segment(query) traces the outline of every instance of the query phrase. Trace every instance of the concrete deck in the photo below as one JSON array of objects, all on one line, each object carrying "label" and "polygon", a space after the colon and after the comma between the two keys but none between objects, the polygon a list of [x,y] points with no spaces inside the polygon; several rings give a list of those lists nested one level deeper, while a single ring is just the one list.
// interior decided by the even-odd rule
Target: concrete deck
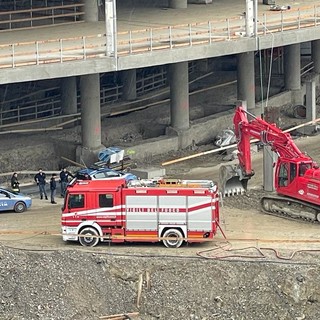
[{"label": "concrete deck", "polygon": [[[281,31],[277,25],[282,20],[281,12],[271,12],[268,6],[259,2],[259,20],[261,32],[257,38],[242,37],[239,32],[244,30],[244,22],[245,0],[224,0],[202,5],[189,4],[187,9],[152,8],[119,8],[117,13],[118,43],[118,49],[119,53],[117,58],[105,57],[105,23],[103,22],[50,26],[33,29],[8,31],[0,33],[0,68],[5,69],[0,75],[0,84],[19,82],[115,71],[186,61],[215,57],[315,40],[320,39],[320,25],[312,25],[314,19],[310,18],[310,25],[299,30],[297,20],[299,11],[315,15],[312,5],[319,5],[318,1],[307,0],[289,3],[292,9],[285,12],[286,16],[293,21],[287,25],[287,30]],[[278,31],[263,35],[263,28],[264,14],[268,14],[268,21],[273,21]],[[226,19],[230,19],[229,24],[233,32],[232,37],[226,32],[227,24]],[[208,37],[208,20],[216,32]],[[169,26],[174,26],[171,37],[169,35]],[[289,4],[285,1],[276,1],[280,5]],[[192,24],[191,37],[187,24]],[[320,14],[320,7],[317,8],[316,16]],[[149,43],[152,31],[153,43]],[[309,11],[302,11],[309,6]],[[294,28],[289,25],[295,23]]]}]

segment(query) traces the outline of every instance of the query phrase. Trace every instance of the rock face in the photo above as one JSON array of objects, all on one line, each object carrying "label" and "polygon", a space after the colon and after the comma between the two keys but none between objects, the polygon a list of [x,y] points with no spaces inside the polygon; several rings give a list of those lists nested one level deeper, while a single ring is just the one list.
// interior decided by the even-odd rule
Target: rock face
[{"label": "rock face", "polygon": [[170,251],[168,256],[156,257],[129,256],[125,257],[108,255],[107,253],[91,253],[80,251],[50,251],[46,252],[22,251],[0,246],[0,319],[60,319],[67,320],[98,319],[103,316],[136,312],[140,315],[133,319],[284,319],[318,319],[320,312],[320,266],[314,262],[316,257],[311,256],[303,264],[295,262],[276,263],[253,260],[249,261],[224,261],[191,257],[173,257],[175,251]]}]

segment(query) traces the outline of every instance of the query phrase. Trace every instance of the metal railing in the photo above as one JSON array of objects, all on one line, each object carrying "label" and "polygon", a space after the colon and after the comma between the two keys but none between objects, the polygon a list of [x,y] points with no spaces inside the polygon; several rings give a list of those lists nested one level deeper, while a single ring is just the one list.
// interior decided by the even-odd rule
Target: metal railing
[{"label": "metal railing", "polygon": [[[0,103],[0,125],[4,125],[14,123],[43,118],[49,118],[53,116],[61,114],[61,102],[60,87],[53,87],[41,90],[36,90],[31,94],[26,95],[22,97],[13,99]],[[142,95],[165,86],[167,82],[166,73],[165,69],[160,69],[159,72],[137,79],[137,95]],[[115,84],[111,86],[102,86],[100,93],[100,105],[102,106],[114,103],[120,100],[122,96],[122,85]],[[77,99],[78,111],[80,108],[80,93],[78,93]],[[38,98],[39,94],[49,96],[41,99]]]},{"label": "metal railing", "polygon": [[0,113],[0,124],[2,125],[26,121],[36,119],[52,117],[52,116],[60,114],[61,106],[61,101],[60,96],[54,96],[49,98],[38,100],[26,105],[6,110],[2,110]]},{"label": "metal railing", "polygon": [[144,95],[157,89],[164,88],[167,84],[167,74],[166,69],[162,68],[159,73],[154,74],[143,77],[141,79],[137,80],[136,91],[137,89],[137,95],[140,96]]},{"label": "metal railing", "polygon": [[79,3],[77,4],[73,4],[54,6],[50,6],[38,8],[33,8],[21,10],[5,11],[0,12],[0,31],[6,31],[9,29],[16,29],[37,27],[45,25],[60,24],[80,21],[81,17],[84,13],[83,10],[81,10],[84,4]]},{"label": "metal railing", "polygon": [[[178,25],[158,28],[153,28],[123,32],[117,33],[117,55],[118,57],[164,50],[172,50],[180,48],[204,45],[209,45],[218,42],[239,40],[245,36],[245,21],[244,17],[237,17],[224,20],[211,21],[203,23],[198,23]],[[19,66],[36,65],[51,63],[62,63],[68,61],[84,60],[102,57],[106,56],[106,34],[96,34],[96,35],[40,41],[6,44],[0,45],[0,68],[14,68]],[[261,36],[293,30],[316,27],[320,25],[320,5],[278,12],[271,12],[262,16],[262,20],[259,21],[257,36]]]}]

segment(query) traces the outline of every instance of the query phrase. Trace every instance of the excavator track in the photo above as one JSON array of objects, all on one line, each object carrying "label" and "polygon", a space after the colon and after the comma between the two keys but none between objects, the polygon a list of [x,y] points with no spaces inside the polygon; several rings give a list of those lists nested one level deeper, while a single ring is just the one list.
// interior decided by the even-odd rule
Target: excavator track
[{"label": "excavator track", "polygon": [[261,198],[261,207],[263,212],[270,215],[296,221],[300,221],[310,223],[320,223],[320,211],[319,207],[297,200],[291,198],[276,196],[265,196]]}]

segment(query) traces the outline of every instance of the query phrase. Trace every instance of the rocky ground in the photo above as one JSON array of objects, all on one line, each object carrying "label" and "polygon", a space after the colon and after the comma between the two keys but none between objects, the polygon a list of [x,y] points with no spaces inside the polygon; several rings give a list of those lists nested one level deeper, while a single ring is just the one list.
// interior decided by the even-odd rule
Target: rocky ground
[{"label": "rocky ground", "polygon": [[131,256],[118,256],[110,255],[106,252],[88,253],[76,250],[58,251],[15,250],[1,245],[0,250],[0,271],[1,285],[0,315],[1,319],[105,319],[109,316],[117,314],[128,314],[128,317],[119,317],[115,319],[280,319],[287,320],[318,319],[320,310],[320,272],[319,264],[315,262],[266,262],[256,259],[249,261],[224,261],[205,259],[196,256],[182,257],[174,257],[175,253],[171,251],[165,256],[142,256],[133,248]]}]

